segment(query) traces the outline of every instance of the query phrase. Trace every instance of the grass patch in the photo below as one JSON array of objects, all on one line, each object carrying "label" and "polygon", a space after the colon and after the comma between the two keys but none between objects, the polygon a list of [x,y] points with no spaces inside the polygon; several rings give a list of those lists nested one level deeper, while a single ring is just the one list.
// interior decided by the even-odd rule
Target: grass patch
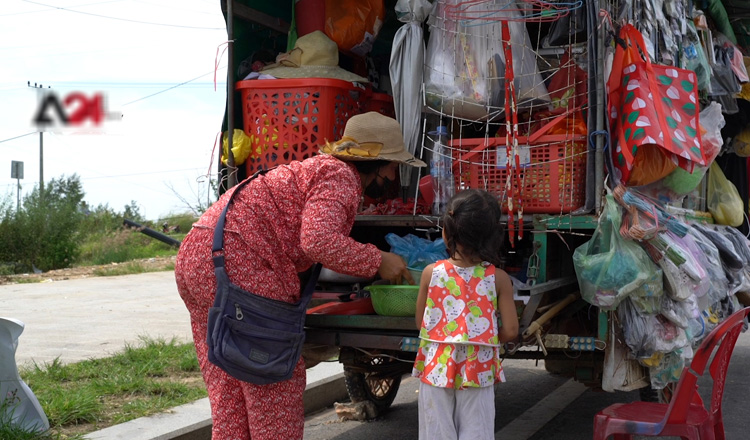
[{"label": "grass patch", "polygon": [[[134,229],[121,228],[117,230],[90,235],[81,246],[81,254],[75,264],[81,266],[99,265],[113,263],[120,263],[128,261],[147,258],[172,256],[177,254],[177,249],[165,243],[150,237]],[[185,234],[171,234],[174,239],[181,240]]]},{"label": "grass patch", "polygon": [[93,274],[96,276],[113,276],[135,274],[158,271],[163,271],[174,270],[174,263],[169,264],[161,267],[155,267],[144,264],[140,262],[135,261],[116,265],[117,266],[111,266],[101,267],[94,269]]},{"label": "grass patch", "polygon": [[[95,359],[64,365],[57,360],[43,365],[36,365],[21,370],[20,375],[33,391],[45,411],[50,423],[49,437],[29,437],[43,439],[78,439],[83,435],[103,428],[160,412],[207,396],[192,342],[181,344],[173,340],[142,338],[137,347],[129,345],[121,352],[109,358]],[[0,438],[10,440],[16,437],[6,436],[0,429]],[[22,440],[27,437],[17,437]]]}]

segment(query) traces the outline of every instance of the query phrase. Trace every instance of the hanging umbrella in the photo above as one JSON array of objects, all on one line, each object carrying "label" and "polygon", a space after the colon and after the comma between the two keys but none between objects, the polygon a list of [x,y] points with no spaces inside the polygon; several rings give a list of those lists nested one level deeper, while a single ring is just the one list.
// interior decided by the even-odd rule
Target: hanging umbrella
[{"label": "hanging umbrella", "polygon": [[[392,86],[396,118],[401,125],[403,136],[407,151],[416,155],[418,146],[420,142],[421,94],[421,89],[425,47],[423,36],[422,23],[427,17],[432,7],[431,3],[427,0],[398,0],[395,9],[399,21],[405,23],[397,31],[393,40],[389,70]],[[400,167],[400,178],[403,186],[408,186],[411,179],[411,167]]]}]

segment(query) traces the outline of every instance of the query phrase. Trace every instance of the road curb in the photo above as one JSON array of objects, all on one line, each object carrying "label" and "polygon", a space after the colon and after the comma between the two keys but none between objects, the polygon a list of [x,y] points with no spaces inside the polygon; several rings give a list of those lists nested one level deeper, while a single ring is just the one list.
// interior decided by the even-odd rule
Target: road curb
[{"label": "road curb", "polygon": [[[208,397],[200,400],[174,408],[169,413],[162,413],[137,419],[87,434],[84,438],[91,440],[210,440],[212,425]],[[343,372],[307,385],[304,394],[304,407],[306,415],[313,413],[332,406],[334,402],[348,400]]]}]

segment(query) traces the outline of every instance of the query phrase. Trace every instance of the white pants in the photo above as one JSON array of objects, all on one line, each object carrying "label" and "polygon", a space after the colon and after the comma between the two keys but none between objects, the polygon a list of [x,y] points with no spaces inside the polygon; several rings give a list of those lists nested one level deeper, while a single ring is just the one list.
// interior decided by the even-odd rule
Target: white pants
[{"label": "white pants", "polygon": [[493,386],[460,390],[436,387],[420,382],[418,402],[419,416],[419,440],[494,440],[495,398]]}]

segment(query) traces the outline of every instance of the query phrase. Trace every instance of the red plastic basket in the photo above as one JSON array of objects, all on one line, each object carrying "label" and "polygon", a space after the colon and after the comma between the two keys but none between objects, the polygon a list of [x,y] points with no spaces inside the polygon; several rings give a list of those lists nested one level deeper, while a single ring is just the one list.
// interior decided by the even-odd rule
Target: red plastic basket
[{"label": "red plastic basket", "polygon": [[[526,137],[517,137],[524,157],[520,171],[522,190],[522,203],[524,213],[566,213],[583,206],[585,202],[586,149],[585,137],[569,135],[546,135],[538,137],[530,146]],[[505,165],[506,151],[505,138],[488,138],[460,139],[451,141],[454,162],[453,169],[457,190],[471,188],[484,189],[498,196],[503,202],[503,209],[507,213],[507,200],[506,181],[509,173]],[[514,192],[518,189],[515,179],[512,183]]]},{"label": "red plastic basket", "polygon": [[366,103],[366,112],[374,111],[390,117],[395,118],[395,111],[393,97],[390,95],[383,93],[371,93]]},{"label": "red plastic basket", "polygon": [[311,157],[326,140],[333,141],[341,138],[348,118],[361,112],[359,102],[365,91],[346,81],[334,79],[310,78],[297,79],[251,80],[238,82],[236,88],[241,91],[243,107],[243,123],[246,134],[252,138],[252,150],[246,162],[248,176],[258,170]]}]

